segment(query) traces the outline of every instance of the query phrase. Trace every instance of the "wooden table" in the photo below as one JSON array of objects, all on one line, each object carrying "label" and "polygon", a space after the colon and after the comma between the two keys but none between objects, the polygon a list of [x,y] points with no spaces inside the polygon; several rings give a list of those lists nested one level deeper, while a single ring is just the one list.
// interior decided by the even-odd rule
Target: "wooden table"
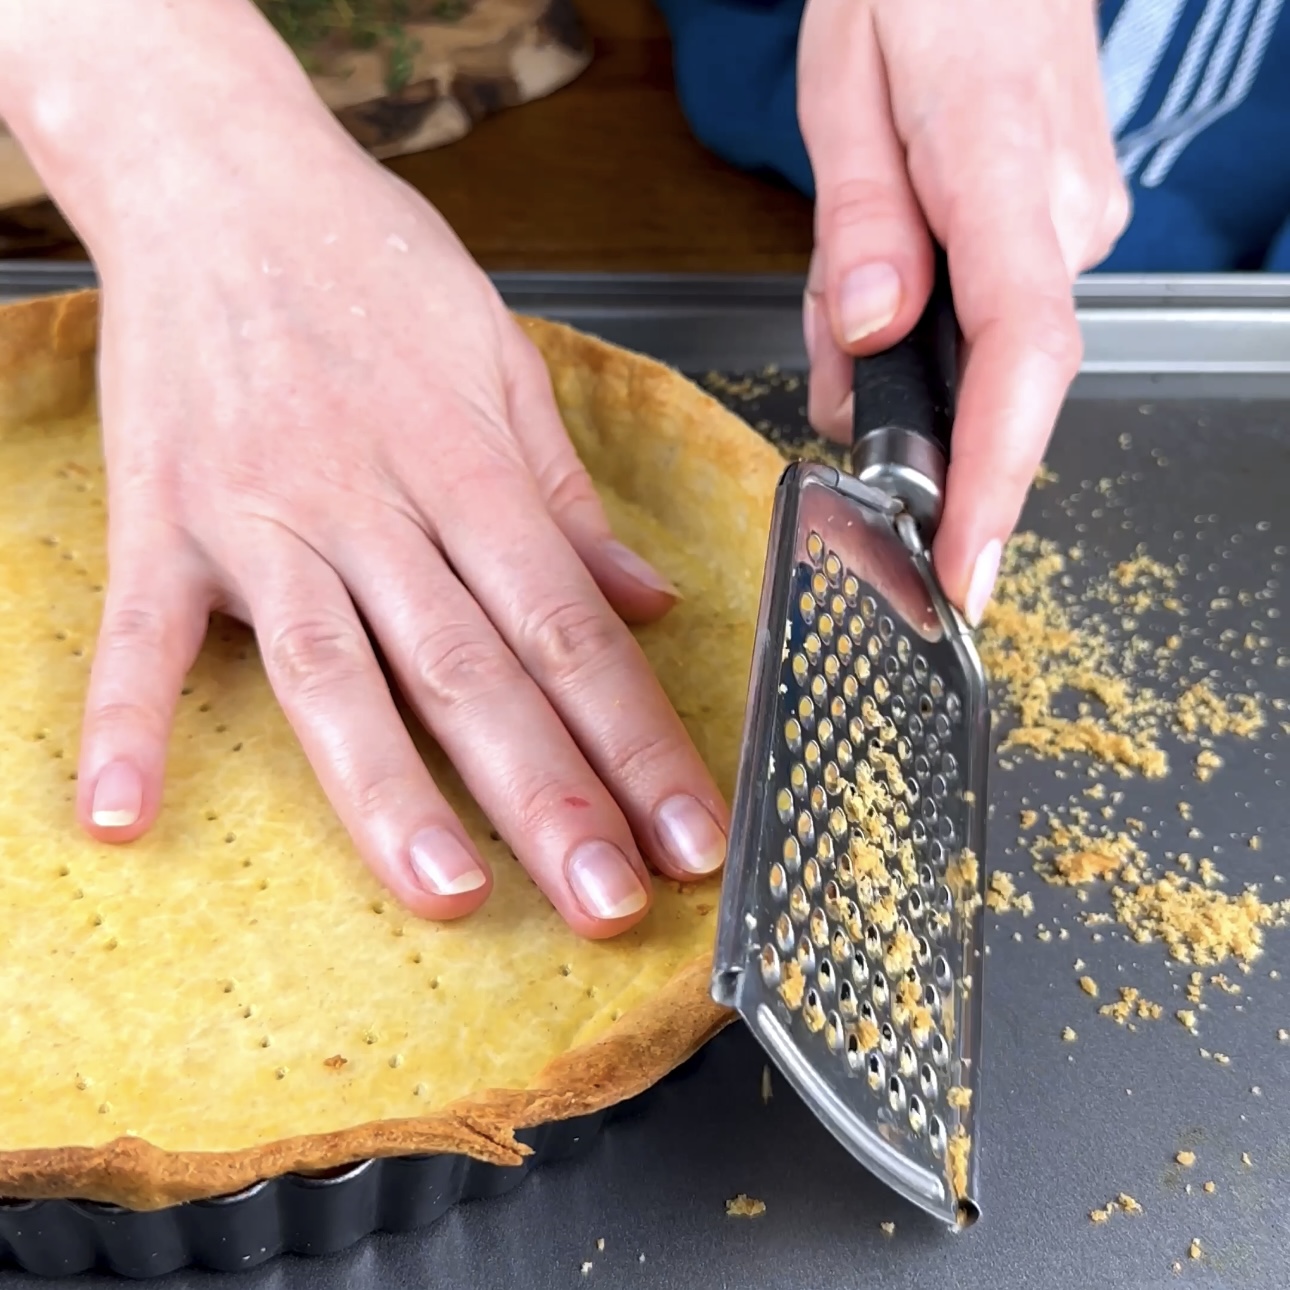
[{"label": "wooden table", "polygon": [[[650,0],[580,0],[580,9],[597,51],[592,65],[577,81],[546,99],[507,111],[476,126],[466,138],[448,147],[396,160],[390,165],[435,203],[485,269],[761,272],[805,272],[811,244],[811,205],[796,192],[735,170],[706,151],[691,135],[674,93],[669,33]],[[85,259],[83,249],[75,245],[55,254],[59,259]]]}]

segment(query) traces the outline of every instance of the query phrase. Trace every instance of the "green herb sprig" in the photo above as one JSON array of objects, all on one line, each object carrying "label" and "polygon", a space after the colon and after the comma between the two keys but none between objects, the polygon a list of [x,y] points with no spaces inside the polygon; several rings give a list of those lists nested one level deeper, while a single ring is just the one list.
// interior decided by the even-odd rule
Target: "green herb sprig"
[{"label": "green herb sprig", "polygon": [[[265,15],[310,70],[310,51],[333,35],[340,34],[357,49],[372,49],[384,45],[386,89],[393,94],[405,88],[411,77],[420,43],[408,34],[409,0],[257,0]],[[469,9],[468,0],[439,0],[424,7],[429,18],[438,21],[455,21]]]}]

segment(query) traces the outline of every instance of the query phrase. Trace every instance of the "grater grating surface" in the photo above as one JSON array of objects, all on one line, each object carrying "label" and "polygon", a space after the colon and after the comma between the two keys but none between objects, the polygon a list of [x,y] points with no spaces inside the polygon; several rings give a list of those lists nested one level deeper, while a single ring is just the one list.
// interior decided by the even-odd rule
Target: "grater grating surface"
[{"label": "grater grating surface", "polygon": [[[851,1152],[897,1191],[957,1229],[978,1215],[975,1119],[979,1108],[980,993],[983,939],[985,795],[989,716],[985,677],[966,625],[940,592],[922,536],[935,514],[879,488],[823,464],[797,463],[787,469],[777,491],[713,974],[713,997],[741,1014],[791,1084]],[[876,470],[868,477],[891,480],[891,471]]]}]

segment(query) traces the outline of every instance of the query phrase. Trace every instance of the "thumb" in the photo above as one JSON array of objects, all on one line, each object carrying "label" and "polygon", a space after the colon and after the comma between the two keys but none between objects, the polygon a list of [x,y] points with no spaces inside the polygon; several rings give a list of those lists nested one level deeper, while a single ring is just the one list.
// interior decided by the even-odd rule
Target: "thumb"
[{"label": "thumb", "polygon": [[909,178],[905,154],[894,125],[885,70],[869,7],[851,0],[811,0],[804,15],[799,46],[799,118],[816,185],[816,248],[822,258],[824,299],[833,337],[838,347],[852,356],[880,351],[903,339],[917,320],[929,297],[932,275],[932,245],[926,222]]}]

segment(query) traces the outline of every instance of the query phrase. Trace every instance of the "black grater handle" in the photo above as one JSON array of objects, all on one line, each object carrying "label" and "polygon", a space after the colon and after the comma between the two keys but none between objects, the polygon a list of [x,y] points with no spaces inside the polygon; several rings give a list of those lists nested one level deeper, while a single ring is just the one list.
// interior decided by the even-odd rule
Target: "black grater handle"
[{"label": "black grater handle", "polygon": [[937,248],[933,285],[927,307],[907,337],[887,350],[855,360],[853,381],[854,401],[852,472],[858,477],[895,497],[914,515],[928,540],[939,522],[949,456],[958,380],[960,337],[945,253]]}]

